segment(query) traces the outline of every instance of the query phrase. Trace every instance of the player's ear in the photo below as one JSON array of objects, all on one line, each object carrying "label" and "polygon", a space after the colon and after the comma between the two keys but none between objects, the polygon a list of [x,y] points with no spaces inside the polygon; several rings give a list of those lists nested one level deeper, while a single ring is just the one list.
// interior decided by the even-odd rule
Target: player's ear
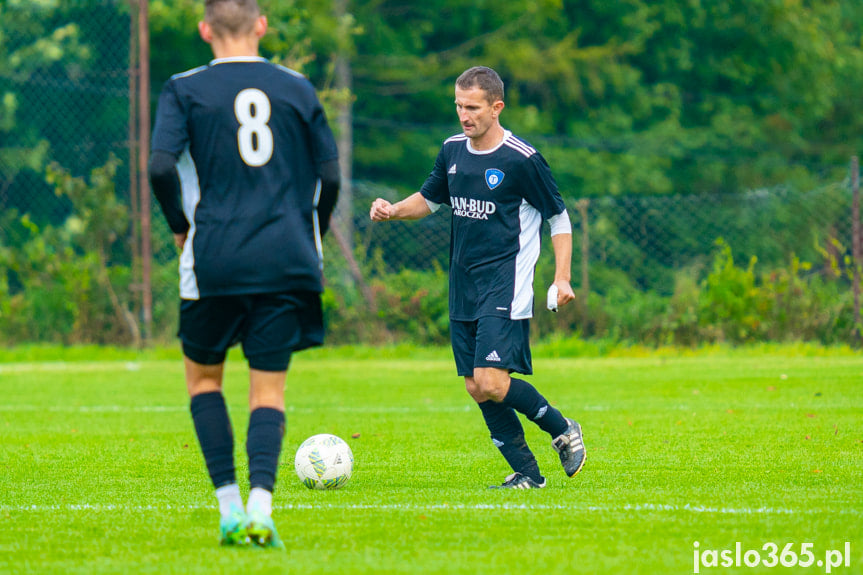
[{"label": "player's ear", "polygon": [[212,27],[205,21],[200,21],[198,24],[198,30],[201,37],[206,43],[211,43],[213,38]]},{"label": "player's ear", "polygon": [[254,31],[255,35],[259,38],[263,37],[266,33],[268,28],[268,22],[266,16],[262,15],[256,19],[254,27]]},{"label": "player's ear", "polygon": [[493,115],[496,117],[499,115],[505,106],[504,102],[500,100],[499,100],[492,104],[493,111]]}]

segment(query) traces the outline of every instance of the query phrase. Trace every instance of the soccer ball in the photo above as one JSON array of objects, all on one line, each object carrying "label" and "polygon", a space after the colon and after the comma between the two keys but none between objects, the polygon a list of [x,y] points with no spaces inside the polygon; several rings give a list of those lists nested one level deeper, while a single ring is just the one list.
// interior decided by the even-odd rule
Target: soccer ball
[{"label": "soccer ball", "polygon": [[299,447],[295,456],[295,470],[301,482],[310,489],[336,489],[345,485],[351,477],[353,464],[353,454],[347,443],[337,436],[329,434],[317,434],[306,439]]}]

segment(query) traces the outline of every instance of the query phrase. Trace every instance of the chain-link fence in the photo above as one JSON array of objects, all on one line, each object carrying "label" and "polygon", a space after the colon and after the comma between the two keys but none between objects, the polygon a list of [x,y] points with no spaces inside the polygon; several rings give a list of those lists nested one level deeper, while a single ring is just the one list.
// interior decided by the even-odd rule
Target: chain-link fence
[{"label": "chain-link fence", "polygon": [[[572,283],[580,300],[554,317],[537,312],[535,333],[542,337],[561,332],[653,342],[696,343],[700,340],[815,339],[826,342],[854,341],[852,185],[848,181],[802,191],[781,187],[721,195],[615,196],[567,200],[573,223]],[[419,222],[370,223],[366,210],[374,197],[400,200],[396,192],[367,183],[355,185],[355,250],[366,281],[372,282],[374,298],[335,297],[334,307],[375,306],[362,330],[354,332],[342,323],[337,326],[355,339],[381,340],[395,333],[421,333],[421,338],[444,342],[446,334],[445,273],[449,256],[450,210],[446,207]],[[554,263],[545,227],[545,247],[536,274],[537,310],[542,310],[545,287],[552,281]],[[333,291],[346,290],[341,254],[335,242],[329,246],[327,274]],[[375,321],[382,316],[390,331],[374,331]],[[703,325],[705,318],[716,324],[735,322],[734,326]]]},{"label": "chain-link fence", "polygon": [[136,151],[136,95],[140,78],[136,57],[138,3],[133,0],[90,0],[83,2],[0,2],[0,229],[0,341],[140,342],[141,286],[138,230]]},{"label": "chain-link fence", "polygon": [[[763,268],[785,267],[795,257],[807,262],[843,261],[843,256],[851,256],[852,236],[851,189],[849,183],[839,183],[801,192],[781,187],[724,195],[612,196],[568,201],[568,206],[574,229],[573,280],[579,286],[581,282],[581,269],[602,268],[621,270],[641,290],[653,290],[666,295],[672,294],[675,271],[690,267],[704,268],[710,262],[719,239],[730,245],[737,260],[745,265],[753,255]],[[387,271],[393,272],[403,268],[427,269],[436,265],[447,267],[450,211],[446,208],[420,222],[395,222],[379,226],[358,214],[355,225],[363,252],[382,251]],[[372,196],[366,193],[360,197],[366,208]]]},{"label": "chain-link fence", "polygon": [[68,198],[57,196],[44,177],[45,167],[53,161],[79,176],[104,163],[111,152],[121,159],[121,169],[116,178],[117,193],[128,199],[129,59],[130,16],[125,2],[103,0],[67,3],[66,8],[37,8],[38,3],[17,10],[11,6],[0,8],[3,32],[0,36],[0,192],[0,210],[29,214],[36,223],[62,224],[72,211]]},{"label": "chain-link fence", "polygon": [[[141,338],[143,321],[140,247],[134,238],[139,210],[136,200],[135,143],[135,31],[134,3],[105,0],[43,8],[39,19],[28,19],[27,10],[2,8],[3,33],[0,37],[0,341],[9,344],[30,341],[133,343]],[[761,271],[786,270],[802,261],[802,278],[830,277],[846,297],[853,283],[848,280],[852,240],[852,193],[850,183],[844,182],[803,191],[777,188],[709,196],[612,196],[568,201],[574,227],[573,284],[577,291],[604,296],[616,289],[674,297],[682,273],[703,282],[715,260],[720,238],[744,269],[754,256]],[[341,243],[326,239],[327,303],[335,341],[379,341],[380,333],[369,326],[390,313],[403,313],[405,324],[418,323],[418,314],[433,313],[439,328],[418,338],[439,341],[445,330],[445,276],[449,246],[449,211],[445,208],[420,222],[371,224],[366,211],[376,195],[398,200],[394,191],[360,180],[353,185],[353,237]],[[176,251],[157,207],[153,204],[152,267],[148,289],[152,295],[152,336],[157,340],[171,339],[176,326],[177,296]],[[110,197],[125,206],[122,234],[98,224]],[[551,266],[547,249],[536,281],[549,281]],[[588,326],[591,312],[586,298],[575,321]],[[82,178],[90,192],[77,191],[68,178]],[[399,300],[416,301],[416,306],[394,311]],[[113,154],[117,166],[100,176]],[[405,328],[408,335],[421,328]]]}]

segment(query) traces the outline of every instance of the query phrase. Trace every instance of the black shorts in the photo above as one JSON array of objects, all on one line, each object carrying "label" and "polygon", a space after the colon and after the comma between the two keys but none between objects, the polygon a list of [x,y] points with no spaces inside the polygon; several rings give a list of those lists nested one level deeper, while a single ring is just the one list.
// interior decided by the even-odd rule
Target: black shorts
[{"label": "black shorts", "polygon": [[264,371],[286,371],[293,352],[322,344],[324,335],[323,318],[320,295],[314,292],[293,292],[206,297],[196,300],[181,300],[179,330],[178,335],[182,342],[184,354],[193,361],[205,365],[223,364],[229,348],[239,342],[251,368]]},{"label": "black shorts", "polygon": [[451,340],[458,376],[473,376],[475,367],[495,367],[526,375],[532,374],[532,365],[529,341],[529,319],[515,320],[500,317],[486,316],[474,321],[463,321],[451,320],[450,324]]}]

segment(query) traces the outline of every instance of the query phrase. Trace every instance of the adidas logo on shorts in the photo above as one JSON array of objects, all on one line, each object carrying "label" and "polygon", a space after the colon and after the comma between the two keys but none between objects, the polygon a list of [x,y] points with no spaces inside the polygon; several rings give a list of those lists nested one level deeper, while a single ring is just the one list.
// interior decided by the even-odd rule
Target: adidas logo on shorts
[{"label": "adidas logo on shorts", "polygon": [[496,350],[494,350],[484,358],[487,361],[500,362],[502,361]]}]

